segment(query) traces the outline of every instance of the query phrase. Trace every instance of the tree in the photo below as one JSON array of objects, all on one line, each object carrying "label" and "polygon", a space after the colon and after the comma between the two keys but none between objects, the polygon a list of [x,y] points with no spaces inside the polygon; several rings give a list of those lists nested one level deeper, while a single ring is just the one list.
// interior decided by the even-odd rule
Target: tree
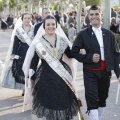
[{"label": "tree", "polygon": [[29,1],[27,0],[18,0],[25,3]]},{"label": "tree", "polygon": [[41,4],[42,6],[46,6],[47,5],[46,0],[41,0]]},{"label": "tree", "polygon": [[16,6],[16,0],[9,0],[9,8],[14,8],[12,7]]},{"label": "tree", "polygon": [[86,6],[93,5],[100,5],[100,0],[85,0],[86,2]]},{"label": "tree", "polygon": [[0,11],[4,11],[3,10],[6,5],[4,0],[1,0],[0,3]]}]

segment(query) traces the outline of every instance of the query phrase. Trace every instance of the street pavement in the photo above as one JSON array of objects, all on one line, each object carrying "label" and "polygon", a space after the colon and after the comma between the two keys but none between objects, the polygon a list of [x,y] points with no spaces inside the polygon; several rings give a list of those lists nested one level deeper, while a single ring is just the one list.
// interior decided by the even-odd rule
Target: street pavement
[{"label": "street pavement", "polygon": [[[0,120],[31,120],[31,114],[30,107],[28,106],[25,107],[25,112],[22,112],[23,97],[21,96],[22,92],[21,90],[17,90],[11,89],[1,88],[0,91]],[[116,106],[115,101],[116,95],[118,82],[116,78],[114,72],[111,80],[111,84],[109,92],[109,97],[107,100],[107,106],[105,109],[105,113],[103,117],[103,120],[120,120],[120,94],[119,96],[119,100],[117,105]],[[10,29],[5,32],[4,33],[1,29],[0,32],[0,73],[4,64],[5,58],[7,53],[8,47],[10,44],[10,39],[12,32],[12,30]],[[79,95],[83,103],[83,107],[81,109],[83,113],[85,120],[89,120],[88,117],[88,115],[86,113],[86,107],[84,86],[83,81],[82,64],[80,63],[78,63],[78,70],[76,82],[76,86],[78,91],[78,95]]]}]

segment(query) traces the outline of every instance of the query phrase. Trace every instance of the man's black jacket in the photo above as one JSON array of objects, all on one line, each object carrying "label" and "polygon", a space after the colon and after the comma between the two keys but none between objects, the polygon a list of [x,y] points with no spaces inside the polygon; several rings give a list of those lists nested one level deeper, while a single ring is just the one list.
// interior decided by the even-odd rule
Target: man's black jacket
[{"label": "man's black jacket", "polygon": [[34,30],[34,37],[36,35],[38,30],[42,24],[44,22],[39,22],[41,23],[36,24]]},{"label": "man's black jacket", "polygon": [[[92,26],[89,26],[89,27],[79,32],[73,45],[71,54],[72,54],[73,57],[80,62],[83,62],[83,68],[99,68],[101,64],[100,60],[98,63],[93,63],[92,58],[93,60],[93,54],[96,53],[100,55],[100,47],[97,39],[92,29]],[[101,28],[103,37],[104,51],[105,59],[105,63],[107,71],[109,71],[114,70],[118,79],[120,72],[119,64],[120,62],[120,56],[119,49],[114,36],[112,32],[103,28]],[[80,49],[84,49],[86,50],[86,54],[84,55],[79,54]]]}]

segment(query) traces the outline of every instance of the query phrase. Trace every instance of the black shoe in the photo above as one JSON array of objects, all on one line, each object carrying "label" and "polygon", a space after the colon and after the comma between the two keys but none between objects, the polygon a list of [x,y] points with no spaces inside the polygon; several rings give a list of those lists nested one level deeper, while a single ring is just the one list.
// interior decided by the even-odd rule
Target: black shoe
[{"label": "black shoe", "polygon": [[24,96],[24,92],[25,92],[23,89],[22,96]]}]

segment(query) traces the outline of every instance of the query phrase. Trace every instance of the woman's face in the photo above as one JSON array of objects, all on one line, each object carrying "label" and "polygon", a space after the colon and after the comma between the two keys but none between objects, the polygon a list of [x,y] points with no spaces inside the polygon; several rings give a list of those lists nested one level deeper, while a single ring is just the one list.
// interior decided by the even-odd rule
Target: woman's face
[{"label": "woman's face", "polygon": [[28,26],[30,23],[31,18],[29,14],[25,14],[23,17],[23,21],[22,19],[23,23],[23,25]]},{"label": "woman's face", "polygon": [[46,19],[45,22],[45,32],[50,35],[55,34],[56,26],[56,21],[53,19]]}]

